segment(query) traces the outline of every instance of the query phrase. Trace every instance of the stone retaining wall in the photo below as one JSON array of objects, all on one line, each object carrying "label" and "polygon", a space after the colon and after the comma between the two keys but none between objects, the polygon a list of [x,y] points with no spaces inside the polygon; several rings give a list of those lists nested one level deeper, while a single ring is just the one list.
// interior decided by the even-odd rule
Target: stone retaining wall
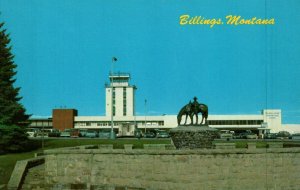
[{"label": "stone retaining wall", "polygon": [[220,189],[224,190],[257,189],[299,189],[300,185],[300,148],[279,148],[257,149],[253,144],[249,144],[247,149],[237,149],[230,147],[217,149],[181,150],[167,150],[160,147],[156,149],[150,146],[145,149],[134,149],[130,148],[115,150],[110,148],[92,149],[77,148],[75,149],[58,149],[45,151],[46,162],[45,163],[45,182],[49,188],[58,189],[146,189],[157,190],[178,189],[201,190]]},{"label": "stone retaining wall", "polygon": [[28,170],[33,167],[43,164],[45,162],[45,158],[43,157],[38,157],[34,158],[20,161],[17,162],[11,176],[9,181],[7,187],[8,190],[13,190],[20,189],[21,187]]}]

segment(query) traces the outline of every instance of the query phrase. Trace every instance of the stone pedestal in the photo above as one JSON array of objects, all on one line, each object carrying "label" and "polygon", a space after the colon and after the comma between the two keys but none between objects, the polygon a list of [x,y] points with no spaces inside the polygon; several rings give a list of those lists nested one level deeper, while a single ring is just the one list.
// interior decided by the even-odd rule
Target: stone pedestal
[{"label": "stone pedestal", "polygon": [[170,130],[170,135],[174,144],[177,149],[190,149],[207,148],[211,148],[213,147],[212,142],[214,139],[218,137],[218,130],[210,127],[206,125],[203,125],[199,126],[179,126]]}]

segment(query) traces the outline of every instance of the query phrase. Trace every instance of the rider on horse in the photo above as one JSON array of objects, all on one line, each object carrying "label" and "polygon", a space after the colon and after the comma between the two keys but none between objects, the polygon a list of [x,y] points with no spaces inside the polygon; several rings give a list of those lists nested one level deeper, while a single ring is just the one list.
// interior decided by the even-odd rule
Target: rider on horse
[{"label": "rider on horse", "polygon": [[187,119],[188,115],[189,116],[191,121],[190,125],[193,125],[193,117],[196,116],[196,126],[198,123],[198,113],[201,113],[202,115],[202,119],[200,125],[204,122],[205,125],[207,120],[208,114],[208,109],[207,105],[203,104],[201,104],[197,101],[197,97],[193,97],[194,101],[192,103],[191,101],[182,108],[179,112],[177,116],[177,121],[179,126],[181,123],[182,116],[184,115],[186,116],[184,125],[186,125]]},{"label": "rider on horse", "polygon": [[200,105],[198,101],[197,102],[197,97],[192,98],[194,99],[194,100],[192,104],[192,110],[196,110],[194,109],[196,108]]},{"label": "rider on horse", "polygon": [[193,97],[194,101],[192,104],[192,116],[196,115],[196,126],[198,123],[198,114],[199,112],[202,113],[202,120],[200,124],[200,126],[203,122],[203,119],[206,125],[206,121],[208,116],[208,108],[205,104],[201,104],[197,101],[197,97]]}]

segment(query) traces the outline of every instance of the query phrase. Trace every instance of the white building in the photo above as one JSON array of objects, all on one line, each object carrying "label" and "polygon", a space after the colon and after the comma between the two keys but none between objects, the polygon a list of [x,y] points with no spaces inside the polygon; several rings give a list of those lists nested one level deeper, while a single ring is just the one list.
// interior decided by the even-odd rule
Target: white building
[{"label": "white building", "polygon": [[[135,101],[134,96],[135,98],[135,92],[136,88],[133,84],[133,86],[129,85],[130,75],[131,74],[125,73],[114,73],[109,76],[110,82],[109,86],[108,84],[105,85],[106,97],[106,116],[111,117],[111,111],[112,109],[111,104],[113,104],[113,115],[118,117],[122,116],[129,117],[133,116],[135,111],[134,109],[135,107],[134,103]],[[112,87],[113,89],[112,94],[111,91]]]},{"label": "white building", "polygon": [[[111,128],[111,118],[112,102],[114,113],[113,117],[114,123],[114,129],[118,136],[133,136],[136,127],[145,131],[147,130],[160,129],[168,129],[177,127],[177,115],[149,116],[135,116],[135,93],[136,87],[129,84],[130,76],[128,73],[115,73],[109,76],[110,84],[105,84],[106,100],[106,116],[74,116],[74,127],[76,128],[93,129],[102,130]],[[276,132],[284,130],[281,123],[281,110],[263,110],[261,114],[251,115],[209,115],[208,119],[208,123],[210,127],[221,129],[227,129],[236,131],[247,130],[251,130],[259,134],[270,132]],[[113,93],[110,92],[113,87]],[[199,115],[199,120],[201,119],[201,115]]]}]

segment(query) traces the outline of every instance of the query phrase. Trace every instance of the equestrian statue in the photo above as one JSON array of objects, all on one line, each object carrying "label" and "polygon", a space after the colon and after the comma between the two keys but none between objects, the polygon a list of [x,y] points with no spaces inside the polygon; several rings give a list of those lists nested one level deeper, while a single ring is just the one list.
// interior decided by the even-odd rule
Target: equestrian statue
[{"label": "equestrian statue", "polygon": [[182,108],[179,112],[177,116],[177,121],[179,126],[180,125],[182,117],[183,116],[185,115],[186,117],[185,116],[185,121],[184,125],[186,125],[188,115],[190,117],[191,121],[193,120],[192,109],[192,105],[191,100],[189,103]]},{"label": "equestrian statue", "polygon": [[196,115],[196,121],[195,125],[198,125],[198,113],[201,113],[202,115],[202,119],[200,124],[201,126],[204,120],[204,125],[208,124],[207,123],[208,113],[208,106],[204,104],[200,104],[197,100],[197,97],[194,97],[194,102],[191,102],[191,101],[180,110],[177,116],[177,121],[179,126],[180,125],[182,117],[185,115],[186,116],[184,125],[186,125],[187,119],[188,115],[189,116],[191,121],[190,125],[194,125],[193,120],[194,115]]}]

